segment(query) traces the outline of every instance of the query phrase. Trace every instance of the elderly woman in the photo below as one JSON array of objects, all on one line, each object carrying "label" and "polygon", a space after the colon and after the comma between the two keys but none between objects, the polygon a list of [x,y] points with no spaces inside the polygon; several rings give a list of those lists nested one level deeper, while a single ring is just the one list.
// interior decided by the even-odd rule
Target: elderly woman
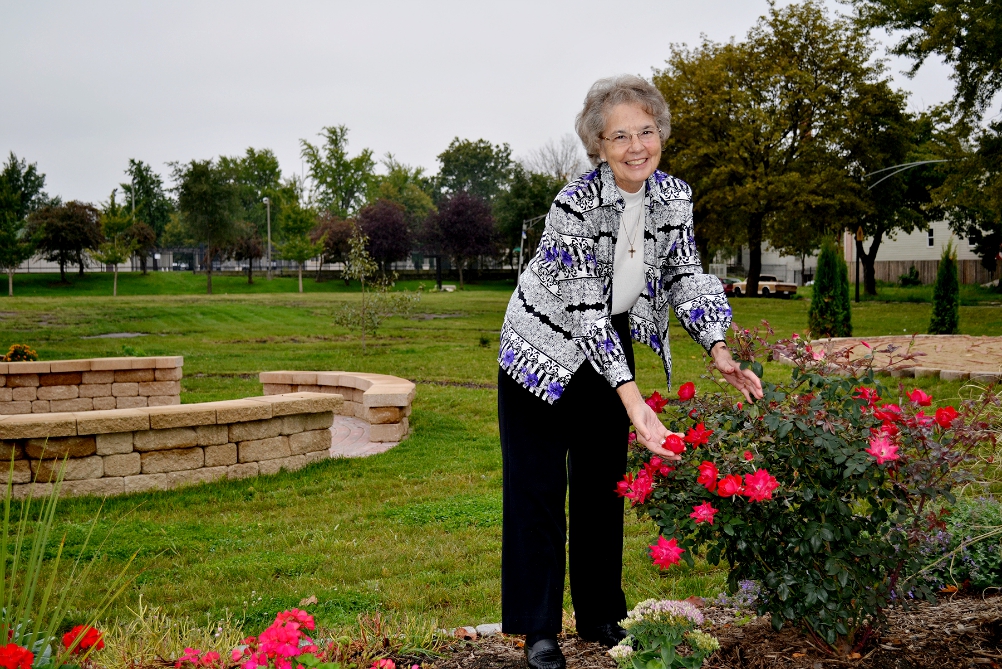
[{"label": "elderly woman", "polygon": [[685,182],[656,170],[670,129],[670,111],[657,89],[640,77],[625,75],[596,82],[588,93],[575,125],[595,169],[567,185],[556,197],[550,209],[537,254],[530,260],[508,305],[500,339],[499,418],[503,460],[502,610],[505,633],[526,635],[526,656],[532,669],[561,669],[566,666],[556,638],[561,629],[566,537],[565,502],[569,481],[569,553],[570,587],[579,636],[613,646],[626,635],[618,623],[628,612],[622,587],[623,503],[614,490],[625,473],[629,427],[634,425],[639,443],[665,459],[679,459],[661,446],[669,433],[643,398],[636,384],[632,340],[647,344],[661,357],[670,388],[669,320],[672,310],[690,336],[709,352],[722,375],[749,399],[762,396],[758,378],[735,364],[724,342],[732,314],[718,279],[702,272],[694,240],[691,191]]}]

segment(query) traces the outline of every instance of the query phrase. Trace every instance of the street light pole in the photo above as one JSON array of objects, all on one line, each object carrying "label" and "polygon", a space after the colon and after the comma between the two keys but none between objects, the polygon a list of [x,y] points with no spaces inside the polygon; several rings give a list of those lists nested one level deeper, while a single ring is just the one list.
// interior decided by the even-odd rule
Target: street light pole
[{"label": "street light pole", "polygon": [[263,202],[266,206],[267,234],[267,280],[272,280],[272,270],[271,251],[272,247],[271,240],[270,211],[270,197],[264,197]]}]

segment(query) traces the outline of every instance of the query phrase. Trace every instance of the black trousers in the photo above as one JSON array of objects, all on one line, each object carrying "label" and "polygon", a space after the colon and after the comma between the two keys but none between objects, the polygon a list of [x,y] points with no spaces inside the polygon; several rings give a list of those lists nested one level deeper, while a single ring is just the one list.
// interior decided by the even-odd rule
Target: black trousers
[{"label": "black trousers", "polygon": [[[528,392],[502,370],[499,374],[498,408],[503,464],[502,628],[507,634],[542,634],[555,636],[561,629],[566,545],[569,561],[571,593],[578,630],[622,620],[627,612],[622,585],[622,566],[624,503],[614,490],[625,473],[630,420],[614,388],[586,361],[572,378],[561,398],[552,406]],[[631,371],[636,372],[626,313],[612,318],[625,350]],[[569,543],[564,511],[569,484]]]}]

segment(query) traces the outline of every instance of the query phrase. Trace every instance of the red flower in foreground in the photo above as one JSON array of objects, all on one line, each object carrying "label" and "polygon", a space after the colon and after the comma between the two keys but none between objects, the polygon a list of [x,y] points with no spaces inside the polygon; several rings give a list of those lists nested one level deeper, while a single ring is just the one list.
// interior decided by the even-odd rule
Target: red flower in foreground
[{"label": "red flower in foreground", "polygon": [[694,448],[708,443],[709,436],[713,434],[713,430],[706,429],[704,423],[700,422],[697,426],[688,430],[684,439],[687,443],[691,444]]},{"label": "red flower in foreground", "polygon": [[74,653],[80,653],[92,648],[95,650],[100,650],[104,648],[104,643],[102,639],[102,633],[93,627],[88,626],[78,625],[73,628],[62,637],[63,644],[66,648],[70,648],[73,643],[79,639],[79,643],[73,650]]},{"label": "red flower in foreground", "polygon": [[645,403],[656,413],[661,413],[667,404],[668,400],[662,397],[658,391],[655,391],[650,397],[645,400]]},{"label": "red flower in foreground", "polygon": [[656,544],[650,546],[650,553],[653,559],[653,563],[662,569],[665,569],[679,562],[681,554],[686,551],[677,546],[677,542],[674,537],[669,541],[660,535]]},{"label": "red flower in foreground", "polygon": [[699,475],[696,482],[706,487],[708,491],[713,492],[717,486],[719,474],[717,467],[713,462],[707,461],[703,461],[698,467]]},{"label": "red flower in foreground", "polygon": [[713,508],[710,502],[704,502],[703,504],[693,507],[693,512],[688,516],[694,519],[696,523],[706,522],[713,526],[714,520],[714,516],[718,511],[717,509]]},{"label": "red flower in foreground", "polygon": [[772,493],[779,485],[777,479],[769,474],[767,470],[763,469],[759,469],[754,474],[745,474],[745,487],[742,494],[754,502],[760,502],[772,499]]},{"label": "red flower in foreground", "polygon": [[667,436],[662,445],[662,447],[677,455],[678,455],[685,451],[685,446],[683,440],[677,435],[672,433]]},{"label": "red flower in foreground", "polygon": [[723,497],[729,497],[740,494],[743,490],[741,475],[733,474],[720,480],[717,486],[717,493]]},{"label": "red flower in foreground", "polygon": [[865,451],[875,457],[878,465],[883,464],[884,462],[897,460],[899,457],[897,453],[898,446],[892,444],[891,440],[886,436],[875,436],[870,438],[870,447]]},{"label": "red flower in foreground", "polygon": [[959,415],[957,411],[951,406],[937,409],[935,413],[935,421],[944,429],[948,429],[952,423]]},{"label": "red flower in foreground", "polygon": [[881,421],[890,422],[895,422],[901,420],[902,416],[902,411],[899,405],[893,404],[884,404],[874,411],[874,417]]},{"label": "red flower in foreground", "polygon": [[681,401],[686,401],[693,398],[695,394],[695,387],[693,382],[687,382],[680,386],[677,392],[678,396]]},{"label": "red flower in foreground", "polygon": [[907,395],[910,401],[919,406],[930,406],[932,402],[932,397],[920,389],[917,388]]},{"label": "red flower in foreground", "polygon": [[652,492],[653,481],[647,471],[641,470],[634,477],[634,473],[627,473],[622,480],[617,483],[617,495],[631,500],[631,507],[639,503],[642,504]]},{"label": "red flower in foreground", "polygon": [[7,669],[30,669],[34,658],[33,652],[14,643],[10,643],[0,648],[0,667]]}]

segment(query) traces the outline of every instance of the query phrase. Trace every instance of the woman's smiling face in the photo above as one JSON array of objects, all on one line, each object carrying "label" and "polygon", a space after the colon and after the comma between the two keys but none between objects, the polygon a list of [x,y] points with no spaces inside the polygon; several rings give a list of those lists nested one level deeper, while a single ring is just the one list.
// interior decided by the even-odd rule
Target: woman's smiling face
[{"label": "woman's smiling face", "polygon": [[[622,103],[611,108],[606,116],[606,122],[601,141],[600,158],[609,163],[618,186],[628,192],[637,192],[658,167],[661,154],[661,141],[660,132],[653,117],[637,104],[629,103]],[[624,142],[623,136],[629,138]]]}]

